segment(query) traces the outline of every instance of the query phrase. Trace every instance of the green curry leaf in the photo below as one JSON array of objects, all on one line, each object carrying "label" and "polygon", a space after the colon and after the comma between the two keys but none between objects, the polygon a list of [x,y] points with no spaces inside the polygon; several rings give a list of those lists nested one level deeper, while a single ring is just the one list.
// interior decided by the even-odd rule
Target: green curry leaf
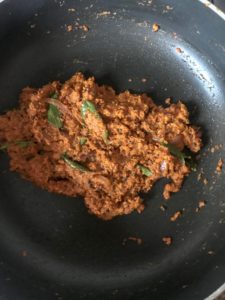
[{"label": "green curry leaf", "polygon": [[4,150],[8,148],[11,145],[16,145],[20,147],[21,148],[26,148],[34,143],[32,141],[18,140],[20,141],[11,142],[0,145],[0,150]]},{"label": "green curry leaf", "polygon": [[8,148],[9,144],[10,143],[6,143],[1,145],[0,146],[0,150],[6,150]]},{"label": "green curry leaf", "polygon": [[90,170],[86,167],[82,165],[78,162],[72,160],[66,155],[68,154],[63,154],[61,158],[65,161],[65,163],[71,167],[72,168],[78,170],[82,172],[90,172]]},{"label": "green curry leaf", "polygon": [[[59,129],[63,127],[63,125],[62,121],[60,117],[60,112],[58,108],[58,107],[53,104],[49,104],[47,115],[48,117],[48,122],[55,127]],[[57,100],[59,95],[60,94],[56,91],[50,95],[50,98]]]},{"label": "green curry leaf", "polygon": [[21,148],[26,148],[34,143],[31,141],[26,141],[20,140],[22,141],[16,141],[15,144],[19,146]]},{"label": "green curry leaf", "polygon": [[87,138],[83,137],[81,137],[80,140],[80,145],[82,146],[86,144],[87,142]]},{"label": "green curry leaf", "polygon": [[88,112],[89,112],[95,115],[95,117],[99,119],[101,118],[95,106],[91,101],[87,100],[83,102],[81,108],[81,115],[84,121],[85,119],[87,111]]},{"label": "green curry leaf", "polygon": [[60,118],[60,112],[58,108],[54,105],[53,104],[49,104],[48,113],[47,112],[48,118],[48,122],[55,127],[60,129],[61,127],[62,129],[63,124],[61,119]]},{"label": "green curry leaf", "polygon": [[196,171],[197,169],[197,165],[192,156],[191,155],[186,153],[179,150],[175,145],[171,144],[162,143],[163,146],[167,147],[170,153],[171,154],[176,157],[180,160],[182,164],[184,164],[189,167],[192,171]]},{"label": "green curry leaf", "polygon": [[105,130],[103,133],[103,139],[106,144],[108,143],[109,134],[108,130]]},{"label": "green curry leaf", "polygon": [[142,174],[148,177],[153,175],[152,174],[152,173],[150,169],[140,164],[137,164],[137,167],[140,169]]},{"label": "green curry leaf", "polygon": [[52,93],[52,95],[51,93],[49,97],[53,99],[58,99],[59,93],[56,91]]}]

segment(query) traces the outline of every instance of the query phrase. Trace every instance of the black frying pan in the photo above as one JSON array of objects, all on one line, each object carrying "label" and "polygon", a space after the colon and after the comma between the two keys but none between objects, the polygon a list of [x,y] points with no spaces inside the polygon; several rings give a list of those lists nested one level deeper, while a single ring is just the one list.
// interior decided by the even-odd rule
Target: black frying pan
[{"label": "black frying pan", "polygon": [[[8,170],[8,159],[6,154],[0,153],[0,300],[52,299],[203,299],[225,282],[225,172],[218,176],[214,173],[219,157],[225,158],[224,148],[214,153],[208,151],[213,145],[224,143],[225,128],[225,22],[221,17],[198,0],[152,0],[47,0],[5,0],[0,6],[0,109],[2,113],[17,105],[19,91],[26,85],[38,87],[54,79],[65,80],[78,70],[96,77],[99,84],[110,84],[118,91],[129,89],[135,92],[146,92],[162,105],[165,98],[172,96],[175,101],[182,99],[190,109],[192,122],[203,127],[204,146],[198,168],[204,170],[204,176],[208,181],[207,186],[197,181],[197,172],[187,178],[181,191],[173,196],[168,203],[168,210],[164,213],[158,209],[163,202],[162,187],[165,182],[160,181],[149,194],[143,196],[148,208],[140,215],[135,213],[106,222],[88,214],[81,199],[75,199],[52,194],[38,188]],[[68,33],[65,26],[77,23],[90,27],[88,33],[78,28]],[[130,242],[123,246],[121,241],[130,236],[143,238],[143,245]],[[179,209],[185,209],[184,216],[174,223],[168,218]],[[165,246],[160,239],[170,234],[174,241],[170,247]],[[206,207],[196,214],[195,210],[201,198],[207,202]],[[161,28],[159,32],[153,34],[151,27],[155,21]],[[148,82],[142,82],[141,78],[146,78]],[[175,48],[182,48],[181,54]]]}]

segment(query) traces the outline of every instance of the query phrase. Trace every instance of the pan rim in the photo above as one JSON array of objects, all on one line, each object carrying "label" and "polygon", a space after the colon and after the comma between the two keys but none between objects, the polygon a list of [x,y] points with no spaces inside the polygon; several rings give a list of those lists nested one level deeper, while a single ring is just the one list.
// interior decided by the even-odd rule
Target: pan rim
[{"label": "pan rim", "polygon": [[[225,13],[223,11],[208,0],[197,0],[200,2],[208,8],[212,10],[215,13],[221,18],[225,21]],[[220,286],[206,298],[204,299],[207,300],[213,300],[220,296],[225,290],[225,283]]]},{"label": "pan rim", "polygon": [[208,0],[197,0],[200,2],[206,7],[210,9],[225,21],[225,13],[219,8],[212,3]]},{"label": "pan rim", "polygon": [[[208,8],[212,10],[215,13],[221,18],[225,21],[225,13],[223,11],[208,0],[197,0],[200,2]],[[213,300],[220,296],[225,290],[225,283],[220,286],[206,298],[204,299],[207,300]]]},{"label": "pan rim", "polygon": [[213,300],[220,296],[221,296],[221,295],[225,290],[225,283],[223,284],[212,293],[206,298],[204,299],[207,300]]}]

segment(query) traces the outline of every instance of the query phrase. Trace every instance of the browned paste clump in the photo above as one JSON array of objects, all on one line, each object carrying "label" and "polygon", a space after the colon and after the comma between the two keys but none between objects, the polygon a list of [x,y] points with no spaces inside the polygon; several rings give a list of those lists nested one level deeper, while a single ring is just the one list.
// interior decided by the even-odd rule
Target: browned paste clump
[{"label": "browned paste clump", "polygon": [[[21,92],[19,108],[8,112],[0,117],[0,145],[7,150],[10,157],[10,169],[19,172],[22,176],[49,191],[74,197],[79,195],[83,197],[89,212],[103,219],[108,220],[116,216],[130,213],[134,210],[140,212],[145,208],[138,193],[149,191],[157,180],[164,177],[170,181],[165,186],[163,194],[165,199],[170,198],[170,193],[179,191],[185,176],[191,171],[189,166],[177,156],[171,153],[168,145],[172,145],[181,151],[186,147],[192,152],[198,152],[201,147],[201,140],[199,129],[189,124],[189,113],[184,103],[171,104],[166,108],[157,105],[146,94],[138,95],[126,91],[117,95],[111,87],[97,85],[93,77],[86,80],[81,73],[77,73],[69,80],[63,84],[56,81],[46,85],[40,89],[26,88]],[[58,114],[58,125],[52,123],[49,114],[49,110],[53,105]]]}]

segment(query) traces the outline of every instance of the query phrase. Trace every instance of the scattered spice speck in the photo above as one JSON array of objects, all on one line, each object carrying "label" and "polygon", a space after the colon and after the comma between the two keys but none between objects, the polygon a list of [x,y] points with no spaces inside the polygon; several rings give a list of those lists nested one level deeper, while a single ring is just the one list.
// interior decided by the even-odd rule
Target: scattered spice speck
[{"label": "scattered spice speck", "polygon": [[167,210],[167,206],[165,205],[160,205],[160,207],[159,207],[161,211],[165,212]]},{"label": "scattered spice speck", "polygon": [[200,181],[202,177],[202,173],[200,172],[197,177],[197,181]]},{"label": "scattered spice speck", "polygon": [[83,30],[84,32],[88,32],[89,31],[89,27],[86,25],[82,25],[78,27],[80,28],[79,29]]},{"label": "scattered spice speck", "polygon": [[201,211],[199,210],[205,207],[206,205],[206,201],[202,200],[200,200],[198,204],[198,208],[197,206],[196,211],[197,212]]},{"label": "scattered spice speck", "polygon": [[144,84],[145,82],[146,84],[147,80],[146,78],[142,78],[141,80]]},{"label": "scattered spice speck", "polygon": [[22,250],[20,254],[20,256],[25,257],[28,255],[27,250]]},{"label": "scattered spice speck", "polygon": [[129,77],[128,82],[132,82],[132,79],[130,78]]},{"label": "scattered spice speck", "polygon": [[75,8],[70,8],[69,7],[68,12],[75,12],[76,11]]},{"label": "scattered spice speck", "polygon": [[172,243],[172,237],[168,236],[166,236],[162,238],[162,242],[163,241],[165,245],[170,246]]},{"label": "scattered spice speck", "polygon": [[183,53],[183,50],[181,48],[177,47],[176,50],[177,53]]},{"label": "scattered spice speck", "polygon": [[210,150],[211,153],[214,153],[215,152],[215,148],[213,146]]},{"label": "scattered spice speck", "polygon": [[167,98],[166,100],[165,98],[165,103],[168,105],[170,105],[172,100],[171,98]]},{"label": "scattered spice speck", "polygon": [[180,216],[181,218],[182,212],[180,211],[176,211],[178,212],[175,212],[173,216],[170,217],[170,221],[175,222]]},{"label": "scattered spice speck", "polygon": [[208,252],[209,255],[214,255],[215,253],[215,252],[211,250],[209,251]]},{"label": "scattered spice speck", "polygon": [[110,15],[112,13],[109,11],[103,11],[99,13],[98,12],[97,17]]},{"label": "scattered spice speck", "polygon": [[68,25],[67,28],[67,32],[71,32],[73,29],[72,25]]},{"label": "scattered spice speck", "polygon": [[31,24],[30,27],[32,29],[34,29],[36,26],[36,24]]},{"label": "scattered spice speck", "polygon": [[204,185],[207,185],[208,183],[208,181],[205,177],[203,181]]},{"label": "scattered spice speck", "polygon": [[218,161],[216,168],[216,173],[221,174],[223,165],[223,160],[220,158]]},{"label": "scattered spice speck", "polygon": [[169,10],[173,10],[173,7],[172,7],[168,5],[166,5],[166,8],[169,12]]},{"label": "scattered spice speck", "polygon": [[160,27],[157,23],[155,23],[152,25],[152,29],[154,33],[155,32],[159,31]]},{"label": "scattered spice speck", "polygon": [[139,245],[140,245],[144,242],[143,241],[141,238],[130,236],[132,237],[130,237],[123,239],[122,245],[126,245],[127,241],[131,241],[135,242]]}]

